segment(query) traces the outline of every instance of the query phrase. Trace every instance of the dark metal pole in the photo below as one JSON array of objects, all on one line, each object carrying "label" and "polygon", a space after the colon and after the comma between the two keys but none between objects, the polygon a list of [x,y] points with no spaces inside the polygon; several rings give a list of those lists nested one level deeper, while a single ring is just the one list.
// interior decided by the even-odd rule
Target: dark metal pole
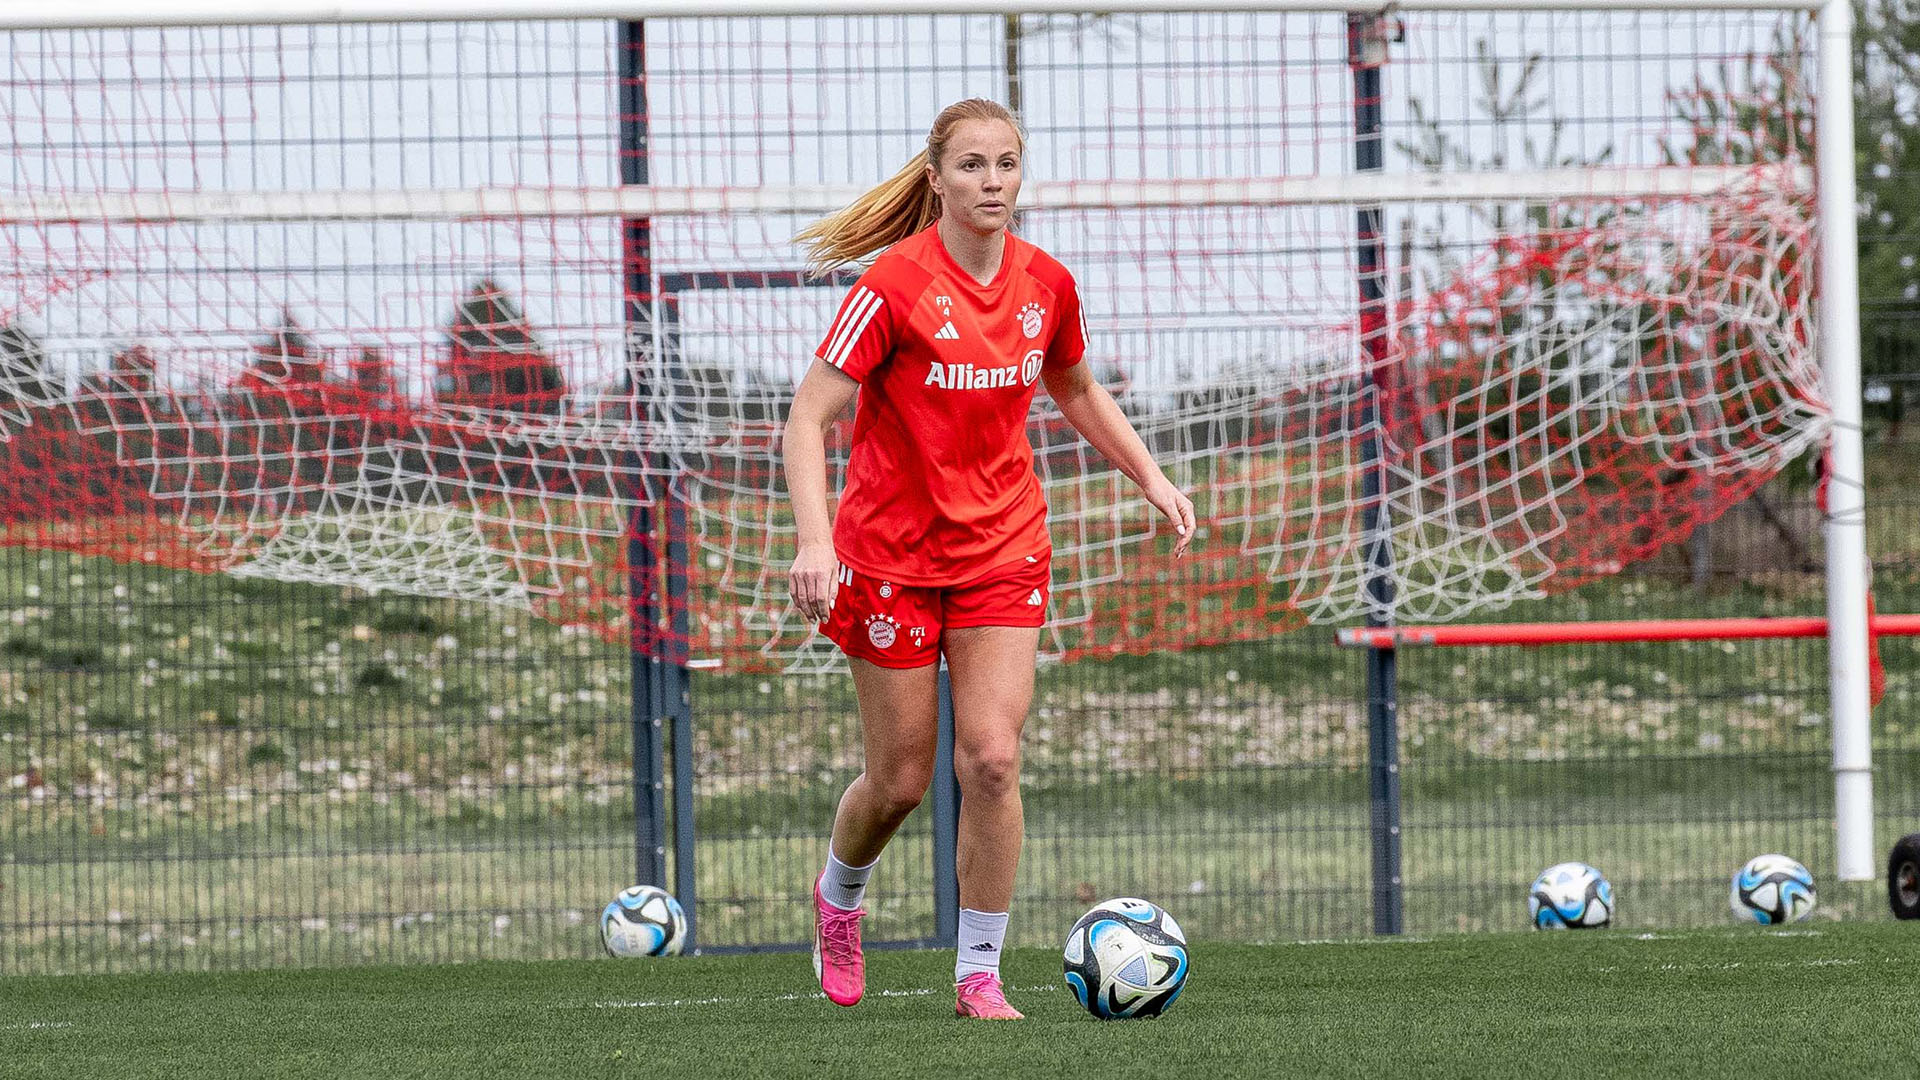
[{"label": "dark metal pole", "polygon": [[694,776],[690,657],[689,555],[687,502],[679,484],[664,485],[667,515],[666,598],[671,634],[661,678],[657,680],[666,691],[666,713],[672,719],[672,765],[675,892],[686,914],[687,949],[697,952],[695,849],[694,838]]},{"label": "dark metal pole", "polygon": [[[1361,417],[1367,612],[1368,626],[1392,626],[1395,596],[1389,512],[1378,401],[1388,344],[1383,208],[1377,204],[1357,208],[1357,254],[1360,337],[1366,368]],[[1369,728],[1369,777],[1373,920],[1375,934],[1400,934],[1404,928],[1404,886],[1402,874],[1400,777],[1398,760],[1396,655],[1390,646],[1365,650]],[[1356,168],[1363,173],[1383,170],[1381,68],[1387,60],[1388,19],[1376,14],[1348,14],[1349,61],[1353,71],[1355,98]]]},{"label": "dark metal pole", "polygon": [[957,876],[957,829],[960,793],[954,768],[954,716],[949,672],[943,656],[938,677],[939,711],[937,743],[932,795],[933,815],[933,875],[936,941],[942,944],[956,940],[958,929],[959,895]]},{"label": "dark metal pole", "polygon": [[[636,876],[639,882],[665,886],[666,874],[663,738],[662,730],[664,682],[660,668],[661,638],[655,525],[651,505],[655,489],[639,451],[629,451],[625,465],[635,507],[629,519],[627,545],[631,641],[633,775]],[[624,319],[628,334],[627,381],[634,423],[644,425],[657,421],[643,407],[643,377],[648,370],[652,315],[651,222],[643,218],[622,221]],[[618,33],[620,171],[622,184],[636,185],[648,183],[643,23],[621,22]]]}]

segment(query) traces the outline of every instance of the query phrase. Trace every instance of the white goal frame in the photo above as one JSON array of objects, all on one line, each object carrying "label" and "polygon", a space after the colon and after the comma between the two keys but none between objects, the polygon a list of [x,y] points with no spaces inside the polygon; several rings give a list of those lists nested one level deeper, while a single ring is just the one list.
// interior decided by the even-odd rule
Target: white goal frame
[{"label": "white goal frame", "polygon": [[[1878,876],[1873,831],[1868,669],[1867,573],[1851,85],[1851,10],[1849,0],[1412,0],[1386,5],[1370,0],[1101,0],[1102,12],[1237,11],[1341,12],[1534,10],[1794,10],[1812,13],[1817,23],[1816,186],[1820,230],[1818,342],[1832,413],[1828,506],[1825,520],[1827,604],[1838,876],[1845,881],[1868,881]],[[8,5],[0,8],[0,29],[62,29],[240,24],[669,18],[699,16],[872,15],[979,13],[979,5],[955,0],[279,0],[92,0],[76,5]],[[459,216],[500,213],[502,201],[523,211],[624,216],[694,212],[715,206],[668,206],[643,191],[603,190],[539,194],[540,206],[529,205],[527,192],[322,193],[242,198],[227,195],[79,198],[55,208],[45,201],[0,195],[0,219],[19,220],[341,217],[345,208],[374,216]],[[1340,201],[1447,197],[1430,178],[1339,178],[1337,182],[1277,178],[1221,192],[1214,183],[1107,185],[1106,199],[1139,205],[1329,198],[1337,186]],[[1551,194],[1569,178],[1538,174],[1475,175],[1439,182],[1473,188],[1473,195]],[[1580,173],[1582,193],[1661,194],[1661,169],[1630,169]],[[1085,0],[1003,0],[995,13],[1054,13],[1086,10]],[[785,196],[787,208],[826,209],[844,204],[846,192],[824,188]],[[709,196],[724,207],[763,208],[738,188]],[[1044,206],[1050,189],[1035,184],[1034,198]]]}]

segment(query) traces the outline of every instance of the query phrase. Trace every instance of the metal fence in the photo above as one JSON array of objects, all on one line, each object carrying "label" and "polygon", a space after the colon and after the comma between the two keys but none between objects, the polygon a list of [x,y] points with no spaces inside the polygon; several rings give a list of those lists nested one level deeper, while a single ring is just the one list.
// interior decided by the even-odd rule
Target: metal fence
[{"label": "metal fence", "polygon": [[[188,574],[11,548],[0,556],[0,971],[25,973],[593,955],[598,908],[636,877],[629,656],[599,639],[474,606]],[[1520,927],[1531,875],[1563,858],[1594,862],[1614,879],[1623,927],[1699,925],[1727,919],[1724,880],[1749,855],[1783,849],[1822,873],[1822,915],[1884,918],[1878,887],[1834,885],[1824,643],[1817,640],[1728,644],[1400,650],[1407,930],[1414,933]],[[1044,668],[1026,739],[1027,834],[1012,939],[1049,945],[1086,904],[1110,894],[1139,893],[1166,903],[1198,937],[1261,940],[1365,934],[1371,924],[1363,661],[1317,627],[1254,644]],[[822,857],[834,799],[859,766],[850,679],[696,672],[693,688],[698,943],[707,948],[787,947],[806,939],[808,883]],[[1774,491],[1714,524],[1708,538],[1631,575],[1511,609],[1512,619],[1820,612],[1817,517],[1803,491]],[[1920,825],[1917,649],[1883,640],[1890,689],[1874,715],[1880,842]],[[1871,535],[1881,610],[1920,610],[1920,504],[1904,486],[1920,446],[1877,444]],[[937,933],[930,807],[923,807],[886,853],[871,893],[873,939],[928,940]]]},{"label": "metal fence", "polygon": [[[495,607],[191,573],[9,546],[0,568],[0,974],[589,956],[600,951],[594,916],[616,891],[650,872],[648,843],[636,835],[635,665],[622,647]],[[1835,884],[1825,643],[1811,640],[1717,644],[1400,650],[1399,667],[1406,929],[1413,934],[1522,927],[1526,883],[1548,863],[1580,858],[1613,878],[1624,928],[1687,926],[1726,921],[1726,878],[1751,854],[1785,850],[1820,875],[1820,917],[1884,918],[1880,886]],[[1054,946],[1086,904],[1119,893],[1158,899],[1197,937],[1253,941],[1359,935],[1373,927],[1364,659],[1317,626],[1244,644],[1044,667],[1025,738],[1026,839],[1010,941]],[[771,676],[694,671],[691,744],[692,788],[660,797],[691,811],[692,854],[668,845],[665,881],[691,881],[702,948],[790,948],[806,938],[808,884],[824,856],[833,803],[860,766],[857,720],[847,676]],[[1806,476],[1797,472],[1634,573],[1508,609],[1512,620],[1821,613],[1819,517]],[[1920,394],[1911,297],[1890,297],[1868,311],[1869,535],[1881,611],[1920,611],[1920,435],[1904,411]],[[1881,641],[1889,688],[1874,717],[1878,843],[1920,826],[1920,644]],[[935,940],[938,853],[930,798],[889,847],[869,893],[871,939]],[[1065,38],[1030,52],[1029,96],[1080,69]],[[1428,104],[1481,133],[1498,126],[1443,97],[1437,62]],[[654,84],[701,102],[713,70],[693,67]],[[1346,161],[1353,117],[1342,106],[1316,121]],[[1350,79],[1341,42],[1323,43],[1336,78]],[[1913,176],[1862,177],[1862,185],[1912,183]],[[1471,52],[1465,23],[1449,53]],[[1344,221],[1329,250],[1352,247]],[[731,139],[724,125],[691,141]]]}]

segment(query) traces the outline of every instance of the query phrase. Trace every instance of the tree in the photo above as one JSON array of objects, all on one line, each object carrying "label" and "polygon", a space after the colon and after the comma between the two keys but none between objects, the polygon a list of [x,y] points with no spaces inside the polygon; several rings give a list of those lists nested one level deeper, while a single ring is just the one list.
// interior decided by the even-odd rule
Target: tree
[{"label": "tree", "polygon": [[283,309],[281,323],[254,345],[254,357],[238,380],[237,387],[242,393],[283,395],[290,397],[307,398],[315,396],[324,379],[324,361],[307,333],[299,325],[290,310]]},{"label": "tree", "polygon": [[[1858,263],[1863,312],[1863,375],[1886,380],[1889,438],[1896,438],[1911,388],[1906,380],[1886,377],[1920,374],[1920,258],[1913,238],[1920,235],[1920,88],[1920,0],[1862,0],[1856,4],[1853,74]],[[1713,84],[1703,79],[1677,99],[1677,113],[1695,128],[1691,144],[1667,147],[1668,160],[1705,164],[1760,164],[1790,160],[1810,163],[1814,156],[1814,89],[1800,69],[1811,48],[1807,31],[1797,28],[1777,32],[1766,56],[1747,56],[1738,67],[1723,63]]]},{"label": "tree", "polygon": [[0,398],[9,413],[38,404],[50,403],[56,391],[56,381],[48,370],[45,348],[36,335],[16,324],[0,325]]},{"label": "tree", "polygon": [[[1593,360],[1577,344],[1601,315],[1595,311],[1584,318],[1559,301],[1561,278],[1582,242],[1612,216],[1606,207],[1488,201],[1467,203],[1467,212],[1493,234],[1494,243],[1472,270],[1462,263],[1444,204],[1402,218],[1400,328],[1408,370],[1384,373],[1396,390],[1385,402],[1391,426],[1395,409],[1414,433],[1408,444],[1430,447],[1424,463],[1452,487],[1456,462],[1485,459],[1512,442],[1522,401],[1544,401],[1556,411],[1568,405],[1578,379],[1553,378],[1550,368],[1579,367]],[[1488,140],[1482,148],[1464,144],[1418,97],[1408,100],[1414,138],[1395,142],[1395,149],[1428,172],[1494,172],[1506,170],[1516,162],[1530,169],[1591,168],[1611,160],[1611,145],[1589,153],[1562,145],[1567,121],[1551,112],[1551,99],[1538,85],[1544,54],[1530,52],[1515,63],[1497,56],[1484,36],[1474,42],[1478,89],[1467,105]],[[1426,326],[1405,325],[1415,276],[1430,300]],[[1444,426],[1460,434],[1448,442]],[[1545,138],[1535,135],[1545,121]]]},{"label": "tree", "polygon": [[364,412],[390,412],[400,407],[400,390],[391,358],[386,349],[373,345],[360,347],[348,364],[348,384],[353,391],[358,410]]},{"label": "tree", "polygon": [[[1479,93],[1468,104],[1483,119],[1491,141],[1485,154],[1460,142],[1440,120],[1429,115],[1425,102],[1414,96],[1407,101],[1416,138],[1395,142],[1395,148],[1425,172],[1504,171],[1512,163],[1514,134],[1519,133],[1520,160],[1530,169],[1597,167],[1612,159],[1613,148],[1608,145],[1590,154],[1562,147],[1567,121],[1550,113],[1550,99],[1535,87],[1544,54],[1530,52],[1513,71],[1508,62],[1494,55],[1487,38],[1475,41]],[[1469,212],[1491,227],[1496,237],[1504,237],[1527,221],[1536,231],[1569,226],[1564,209],[1557,218],[1545,203],[1529,203],[1521,216],[1510,203],[1494,202],[1490,205],[1468,203]],[[1446,208],[1440,207],[1422,231],[1429,265],[1423,268],[1430,291],[1437,280],[1454,277],[1460,269],[1447,241]],[[1543,116],[1548,127],[1544,141],[1533,133]],[[1581,218],[1579,225],[1598,224],[1590,218]]]},{"label": "tree", "polygon": [[1899,438],[1902,422],[1920,370],[1920,116],[1920,0],[1868,0],[1856,7],[1855,93],[1856,177],[1860,215],[1858,226],[1859,267],[1863,308],[1863,374],[1883,383],[1886,399],[1881,408],[1889,441]]},{"label": "tree", "polygon": [[310,508],[324,499],[332,464],[328,392],[323,355],[289,310],[283,309],[280,323],[254,345],[253,357],[236,381],[227,411],[229,419],[218,427],[222,456],[227,463],[229,488],[237,498],[259,501],[275,513],[298,508]]},{"label": "tree", "polygon": [[135,343],[113,352],[104,371],[87,374],[80,379],[73,411],[85,428],[96,433],[105,453],[125,459],[144,461],[151,458],[154,445],[154,429],[167,404],[157,389],[157,362],[147,345]]},{"label": "tree", "polygon": [[48,367],[48,354],[38,336],[16,324],[0,325],[0,425],[6,437],[0,441],[0,523],[61,523],[116,509],[123,485],[110,448],[111,437],[87,436],[79,430],[83,419],[64,398],[62,382]]},{"label": "tree", "polygon": [[157,363],[152,351],[143,344],[135,344],[114,352],[109,362],[106,377],[110,385],[126,393],[139,394],[152,394],[157,386]]},{"label": "tree", "polygon": [[[1396,441],[1428,448],[1418,462],[1446,482],[1449,514],[1477,522],[1519,551],[1542,556],[1561,588],[1644,557],[1666,544],[1692,535],[1697,581],[1708,569],[1705,525],[1765,481],[1765,470],[1711,470],[1693,466],[1717,450],[1705,433],[1728,430],[1719,386],[1756,350],[1729,336],[1747,332],[1741,324],[1724,325],[1684,301],[1694,274],[1708,291],[1740,282],[1798,282],[1806,262],[1783,255],[1779,266],[1753,266],[1748,222],[1716,215],[1696,248],[1669,242],[1656,266],[1636,239],[1650,211],[1639,203],[1489,201],[1467,207],[1494,242],[1466,263],[1446,250],[1445,209],[1426,211],[1423,305],[1403,300],[1400,339],[1406,362],[1383,389],[1383,423],[1403,433]],[[1726,65],[1673,96],[1672,105],[1690,135],[1665,148],[1669,161],[1702,165],[1749,164],[1779,159],[1807,135],[1811,112],[1791,104],[1800,52],[1790,30],[1776,40],[1773,57]],[[1428,170],[1497,171],[1522,158],[1530,168],[1563,170],[1598,165],[1612,158],[1612,148],[1564,148],[1565,121],[1548,114],[1550,99],[1534,90],[1542,56],[1502,62],[1483,40],[1476,43],[1479,93],[1470,102],[1490,140],[1478,148],[1464,146],[1414,101],[1415,137],[1397,148]],[[1589,410],[1624,392],[1632,400],[1607,427],[1594,427]],[[1583,523],[1577,530],[1556,527],[1560,516]],[[1787,96],[1755,90],[1781,86]],[[1731,437],[1752,437],[1743,425]]]},{"label": "tree", "polygon": [[118,483],[129,490],[145,492],[151,486],[154,461],[163,455],[168,439],[184,442],[181,426],[175,422],[174,402],[159,391],[156,359],[147,345],[136,343],[114,351],[104,371],[85,375],[80,381],[72,413],[91,434],[90,440],[104,460],[118,462]]},{"label": "tree", "polygon": [[567,389],[562,371],[538,341],[528,320],[504,289],[490,279],[480,279],[456,307],[447,330],[447,358],[434,379],[434,398],[443,404],[521,413],[557,414]]},{"label": "tree", "polygon": [[[559,415],[567,389],[562,371],[538,340],[529,320],[501,286],[485,278],[476,281],[456,307],[446,331],[447,354],[433,381],[434,400],[444,406],[514,414]],[[472,492],[524,492],[572,482],[563,448],[550,447],[546,452],[501,430],[458,423],[437,425],[434,472],[457,488]],[[552,463],[542,462],[543,453],[557,458]]]},{"label": "tree", "polygon": [[1855,107],[1857,182],[1860,193],[1861,277],[1864,295],[1896,299],[1911,307],[1920,307],[1920,259],[1916,259],[1913,238],[1920,233],[1920,0],[1872,0],[1858,10],[1855,70]]}]

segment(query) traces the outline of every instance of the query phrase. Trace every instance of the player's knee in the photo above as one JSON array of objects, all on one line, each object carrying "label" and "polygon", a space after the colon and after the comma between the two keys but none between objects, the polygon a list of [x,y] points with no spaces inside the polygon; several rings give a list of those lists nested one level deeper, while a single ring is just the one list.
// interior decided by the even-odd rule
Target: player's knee
[{"label": "player's knee", "polygon": [[997,800],[1008,796],[1017,790],[1019,767],[1019,754],[1017,744],[978,748],[956,755],[956,771],[963,798]]},{"label": "player's knee", "polygon": [[931,776],[930,770],[910,769],[898,769],[883,777],[869,776],[882,813],[896,822],[905,818],[921,803],[929,787]]}]

